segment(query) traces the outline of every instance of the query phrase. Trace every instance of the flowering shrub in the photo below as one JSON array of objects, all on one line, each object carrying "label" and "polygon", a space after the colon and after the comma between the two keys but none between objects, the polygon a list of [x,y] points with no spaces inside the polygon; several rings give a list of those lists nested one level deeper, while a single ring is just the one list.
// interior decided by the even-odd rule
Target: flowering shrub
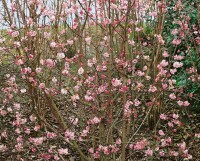
[{"label": "flowering shrub", "polygon": [[[124,160],[136,160],[140,159],[149,160],[161,159],[172,160],[186,160],[198,158],[199,154],[195,150],[198,146],[200,136],[198,128],[190,125],[194,116],[189,113],[193,93],[188,93],[188,89],[178,83],[178,76],[186,72],[189,80],[199,85],[200,75],[195,63],[191,60],[191,64],[185,69],[185,59],[194,51],[199,53],[199,25],[194,22],[190,22],[190,17],[185,9],[188,4],[183,0],[178,0],[171,3],[162,0],[158,1],[124,0],[117,1],[113,0],[70,0],[54,1],[30,0],[2,0],[0,15],[1,22],[0,55],[0,66],[2,70],[1,80],[0,111],[0,134],[0,155],[3,160]],[[167,16],[171,15],[171,10],[178,11],[175,19],[170,19],[175,26],[167,34],[174,38],[169,40],[166,34],[168,22]],[[195,2],[189,5],[199,5]],[[187,43],[189,38],[192,43]]]}]

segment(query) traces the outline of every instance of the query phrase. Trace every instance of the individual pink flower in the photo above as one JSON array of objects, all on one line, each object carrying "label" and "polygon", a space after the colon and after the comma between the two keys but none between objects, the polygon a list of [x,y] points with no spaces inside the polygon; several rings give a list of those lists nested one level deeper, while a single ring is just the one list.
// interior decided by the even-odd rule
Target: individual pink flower
[{"label": "individual pink flower", "polygon": [[93,155],[95,159],[96,157],[96,159],[100,158],[100,154],[97,150]]},{"label": "individual pink flower", "polygon": [[57,53],[57,59],[60,60],[65,58],[65,54],[63,53]]},{"label": "individual pink flower", "polygon": [[19,36],[19,32],[17,31],[12,32],[12,35],[10,36],[14,37],[14,38]]},{"label": "individual pink flower", "polygon": [[28,118],[33,122],[37,119],[34,115],[32,115]]},{"label": "individual pink flower", "polygon": [[178,156],[179,154],[179,153],[175,151],[171,151],[170,154],[172,156]]},{"label": "individual pink flower", "polygon": [[74,94],[76,95],[71,96],[72,101],[75,102],[80,99],[79,95],[78,94]]},{"label": "individual pink flower", "polygon": [[61,94],[66,95],[68,92],[66,89],[62,88],[61,90]]},{"label": "individual pink flower", "polygon": [[145,151],[145,154],[148,156],[153,156],[153,150],[149,149]]},{"label": "individual pink flower", "polygon": [[56,65],[55,64],[54,60],[50,59],[48,59],[45,61],[45,65],[50,68],[52,68]]},{"label": "individual pink flower", "polygon": [[181,40],[179,39],[174,39],[172,42],[173,45],[179,45],[181,42]]},{"label": "individual pink flower", "polygon": [[117,9],[117,5],[113,3],[111,3],[111,9]]},{"label": "individual pink flower", "polygon": [[54,156],[54,160],[59,161],[57,160],[61,160],[60,159],[57,154],[55,155]]},{"label": "individual pink flower", "polygon": [[186,148],[186,143],[184,142],[180,144],[178,144],[178,145],[183,152]]},{"label": "individual pink flower", "polygon": [[159,132],[158,132],[160,136],[164,136],[165,135],[163,131],[164,130],[159,130]]},{"label": "individual pink flower", "polygon": [[160,66],[165,67],[169,66],[168,65],[168,62],[166,60],[162,60],[160,64]]},{"label": "individual pink flower", "polygon": [[107,52],[102,55],[106,58],[110,57],[109,56],[109,52],[108,54]]},{"label": "individual pink flower", "polygon": [[170,73],[173,74],[175,74],[177,71],[176,67],[175,69],[170,69]]},{"label": "individual pink flower", "polygon": [[67,147],[66,149],[60,148],[62,149],[58,149],[58,153],[61,155],[68,155],[69,154],[68,149]]},{"label": "individual pink flower", "polygon": [[184,102],[179,100],[178,102],[177,100],[177,102],[179,106],[183,106],[184,104]]},{"label": "individual pink flower", "polygon": [[45,84],[44,83],[40,83],[39,86],[40,89],[44,89],[45,88]]},{"label": "individual pink flower", "polygon": [[173,65],[174,68],[179,68],[183,66],[183,63],[181,62],[174,62]]},{"label": "individual pink flower", "polygon": [[74,125],[77,125],[78,123],[78,118],[73,117],[75,116],[70,116],[72,117],[69,117],[70,122]]},{"label": "individual pink flower", "polygon": [[117,79],[118,78],[113,78],[111,83],[113,83],[111,84],[115,87],[121,86],[122,85],[121,80]]},{"label": "individual pink flower", "polygon": [[51,42],[50,45],[52,48],[55,48],[57,44],[55,42]]},{"label": "individual pink flower", "polygon": [[65,132],[65,137],[67,142],[71,141],[69,140],[74,140],[75,138],[75,133],[71,131],[67,130]]},{"label": "individual pink flower", "polygon": [[21,93],[25,93],[26,91],[26,89],[24,88],[20,90]]},{"label": "individual pink flower", "polygon": [[78,70],[78,74],[81,75],[85,72],[84,71],[83,67],[80,67]]},{"label": "individual pink flower", "polygon": [[178,114],[174,114],[172,115],[174,119],[178,119],[179,117],[179,115]]},{"label": "individual pink flower", "polygon": [[36,73],[41,73],[42,72],[42,68],[36,68],[35,72],[36,70]]},{"label": "individual pink flower", "polygon": [[67,40],[67,44],[72,45],[73,45],[74,41],[72,40]]},{"label": "individual pink flower", "polygon": [[167,116],[164,114],[160,114],[160,119],[165,120],[167,120]]},{"label": "individual pink flower", "polygon": [[195,137],[200,138],[200,133],[196,133],[195,136]]},{"label": "individual pink flower", "polygon": [[119,137],[116,141],[116,144],[119,145],[121,144],[121,139]]},{"label": "individual pink flower", "polygon": [[167,51],[164,51],[162,55],[162,56],[166,58],[167,57],[169,57],[169,55]]},{"label": "individual pink flower", "polygon": [[40,125],[36,125],[34,128],[34,131],[38,131],[40,129]]},{"label": "individual pink flower", "polygon": [[173,29],[171,33],[174,35],[178,34],[178,29],[174,29],[174,31]]},{"label": "individual pink flower", "polygon": [[93,154],[94,153],[94,149],[93,148],[89,148],[88,152]]},{"label": "individual pink flower", "polygon": [[[46,32],[44,32],[44,38],[49,39],[51,35],[50,33]],[[54,44],[53,46],[55,47]],[[51,45],[52,45],[52,44],[51,43]]]},{"label": "individual pink flower", "polygon": [[155,86],[150,85],[150,87],[148,91],[153,93],[158,90],[157,89]]},{"label": "individual pink flower", "polygon": [[37,34],[37,32],[35,31],[31,31],[27,33],[28,36],[35,37]]},{"label": "individual pink flower", "polygon": [[168,126],[170,127],[174,127],[174,124],[172,122],[168,122]]},{"label": "individual pink flower", "polygon": [[142,103],[137,99],[135,99],[134,102],[134,104],[136,107],[140,105]]},{"label": "individual pink flower", "polygon": [[89,45],[90,45],[91,41],[91,37],[87,37],[86,39],[85,37],[86,44]]},{"label": "individual pink flower", "polygon": [[165,153],[162,149],[159,153],[160,156],[164,156],[165,154]]},{"label": "individual pink flower", "polygon": [[14,103],[14,108],[18,110],[22,107],[21,106],[19,103]]},{"label": "individual pink flower", "polygon": [[51,139],[56,137],[58,135],[55,133],[51,132],[47,132],[46,136],[47,134],[47,138],[51,138]]},{"label": "individual pink flower", "polygon": [[101,119],[95,116],[91,121],[90,119],[90,123],[93,124],[97,124],[101,122]]},{"label": "individual pink flower", "polygon": [[145,139],[144,139],[140,141],[139,141],[134,145],[134,149],[137,150],[143,150],[148,144],[149,146],[149,142]]},{"label": "individual pink flower", "polygon": [[0,144],[0,152],[4,152],[8,150],[6,149],[8,149],[6,145]]},{"label": "individual pink flower", "polygon": [[187,101],[184,101],[183,106],[187,107],[188,106],[191,104]]},{"label": "individual pink flower", "polygon": [[172,92],[169,96],[169,98],[173,100],[176,99],[176,95],[173,93]]},{"label": "individual pink flower", "polygon": [[57,78],[55,77],[53,77],[52,80],[53,83],[56,83],[57,82]]}]

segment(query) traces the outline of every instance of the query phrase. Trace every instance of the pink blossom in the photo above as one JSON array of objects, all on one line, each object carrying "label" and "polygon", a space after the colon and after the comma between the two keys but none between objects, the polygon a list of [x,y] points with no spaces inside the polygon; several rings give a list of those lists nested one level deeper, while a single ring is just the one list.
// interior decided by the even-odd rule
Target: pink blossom
[{"label": "pink blossom", "polygon": [[14,108],[18,110],[22,107],[21,106],[19,103],[14,103]]},{"label": "pink blossom", "polygon": [[63,53],[57,53],[57,59],[59,59],[60,60],[65,58],[65,54]]},{"label": "pink blossom", "polygon": [[70,116],[72,117],[69,117],[70,122],[74,125],[77,125],[78,121],[78,118],[73,117],[75,116]]},{"label": "pink blossom", "polygon": [[32,122],[34,122],[36,119],[37,118],[33,115],[32,115],[29,117]]},{"label": "pink blossom", "polygon": [[6,145],[0,144],[0,152],[4,152],[8,149]]},{"label": "pink blossom", "polygon": [[47,134],[47,138],[54,138],[58,135],[55,133],[51,132],[47,132],[46,136]]},{"label": "pink blossom", "polygon": [[142,103],[137,99],[135,99],[134,102],[134,104],[136,107],[140,105]]},{"label": "pink blossom", "polygon": [[167,119],[167,116],[165,114],[161,114],[160,117],[160,119],[165,120]]},{"label": "pink blossom", "polygon": [[19,36],[19,32],[18,31],[14,31],[13,33],[12,31],[12,37],[14,37],[15,39],[15,37]]},{"label": "pink blossom", "polygon": [[180,144],[178,144],[178,145],[183,152],[186,148],[186,143],[184,142]]},{"label": "pink blossom", "polygon": [[180,118],[179,117],[179,115],[177,114],[173,114],[173,118],[176,119]]},{"label": "pink blossom", "polygon": [[45,65],[50,68],[53,68],[55,66],[55,62],[51,59],[47,59],[45,62]]},{"label": "pink blossom", "polygon": [[38,131],[40,129],[40,125],[36,125],[34,128],[34,131]]},{"label": "pink blossom", "polygon": [[158,90],[157,89],[155,86],[150,85],[149,90],[148,91],[153,93]]},{"label": "pink blossom", "polygon": [[150,143],[146,140],[144,139],[140,141],[135,144],[134,147],[135,150],[142,150]]},{"label": "pink blossom", "polygon": [[169,96],[169,98],[173,100],[176,99],[176,95],[173,93],[172,92]]},{"label": "pink blossom", "polygon": [[[46,32],[44,32],[44,38],[49,39],[51,35],[50,33]],[[51,44],[51,47],[55,47],[55,45]]]},{"label": "pink blossom", "polygon": [[67,142],[70,140],[74,140],[75,138],[75,133],[71,131],[67,130],[65,132],[65,137]]},{"label": "pink blossom", "polygon": [[37,32],[35,31],[31,31],[27,33],[28,36],[35,37],[37,34]]},{"label": "pink blossom", "polygon": [[176,67],[175,69],[170,69],[170,73],[173,74],[175,74],[177,71]]},{"label": "pink blossom", "polygon": [[179,106],[183,106],[184,102],[179,100],[178,102],[177,100],[177,102]]},{"label": "pink blossom", "polygon": [[179,68],[183,66],[183,63],[181,62],[174,62],[173,65],[174,68]]},{"label": "pink blossom", "polygon": [[116,141],[116,144],[119,145],[121,144],[121,139],[119,137]]},{"label": "pink blossom", "polygon": [[38,146],[36,145],[41,145],[45,139],[44,137],[39,137],[37,138],[29,138],[29,141],[35,145]]},{"label": "pink blossom", "polygon": [[173,29],[171,33],[174,35],[178,34],[178,29],[174,29],[174,31]]},{"label": "pink blossom", "polygon": [[168,122],[168,126],[170,127],[174,127],[174,124],[172,122]]},{"label": "pink blossom", "polygon": [[163,131],[164,130],[159,130],[158,134],[159,132],[159,135],[164,136],[165,135]]},{"label": "pink blossom", "polygon": [[78,70],[78,74],[81,75],[85,72],[84,71],[83,67],[80,67]]},{"label": "pink blossom", "polygon": [[94,149],[93,148],[89,148],[88,152],[93,154],[94,153]]},{"label": "pink blossom", "polygon": [[118,78],[113,78],[111,83],[113,83],[111,84],[115,87],[121,86],[122,85],[121,80],[117,79]]},{"label": "pink blossom", "polygon": [[45,84],[44,83],[40,83],[39,86],[40,89],[44,89],[45,88]]},{"label": "pink blossom", "polygon": [[72,40],[67,40],[67,42],[70,46],[71,45],[75,42]]},{"label": "pink blossom", "polygon": [[149,149],[145,151],[145,154],[148,156],[153,156],[153,150]]},{"label": "pink blossom", "polygon": [[181,41],[180,39],[174,39],[172,42],[172,44],[177,45],[178,45],[182,42]]},{"label": "pink blossom", "polygon": [[80,99],[79,95],[78,94],[74,94],[76,95],[71,96],[72,101],[75,102]]},{"label": "pink blossom", "polygon": [[68,149],[67,147],[66,149],[60,148],[62,149],[58,149],[58,153],[61,155],[68,155],[69,154]]},{"label": "pink blossom", "polygon": [[191,104],[187,101],[184,101],[183,104],[183,106],[187,107],[188,106]]},{"label": "pink blossom", "polygon": [[162,56],[166,58],[167,57],[169,57],[169,55],[167,51],[164,51],[162,55]]},{"label": "pink blossom", "polygon": [[62,88],[61,90],[61,94],[66,95],[68,92],[66,89]]},{"label": "pink blossom", "polygon": [[52,48],[56,47],[57,44],[55,42],[51,42],[50,45]]},{"label": "pink blossom", "polygon": [[42,68],[36,68],[36,73],[41,73],[42,72]]},{"label": "pink blossom", "polygon": [[168,62],[166,60],[162,60],[160,64],[162,67],[167,67],[168,66]]},{"label": "pink blossom", "polygon": [[164,156],[165,154],[165,152],[163,150],[159,152],[160,157],[161,156]]},{"label": "pink blossom", "polygon": [[85,37],[86,44],[90,45],[91,41],[91,37],[87,37],[86,39]]},{"label": "pink blossom", "polygon": [[195,137],[200,138],[200,133],[196,133],[195,136]]},{"label": "pink blossom", "polygon": [[101,122],[101,119],[95,116],[95,117],[88,122],[91,124],[97,124]]},{"label": "pink blossom", "polygon": [[178,156],[179,154],[179,153],[175,151],[172,151],[169,153],[173,156]]}]

